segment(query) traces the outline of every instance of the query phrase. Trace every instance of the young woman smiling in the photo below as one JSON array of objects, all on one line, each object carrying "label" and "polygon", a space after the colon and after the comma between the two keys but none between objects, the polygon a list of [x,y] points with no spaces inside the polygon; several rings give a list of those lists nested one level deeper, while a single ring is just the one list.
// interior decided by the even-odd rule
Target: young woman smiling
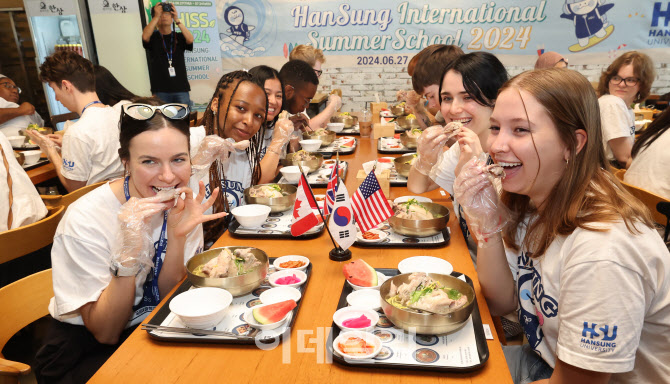
[{"label": "young woman smiling", "polygon": [[[213,212],[228,212],[233,208],[244,204],[244,189],[259,183],[261,176],[260,164],[268,106],[268,99],[263,88],[257,84],[252,75],[244,71],[234,71],[222,76],[217,86],[211,101],[203,115],[204,127],[191,128],[191,139],[196,145],[207,135],[217,135],[224,139],[231,139],[237,142],[248,140],[250,144],[245,151],[232,152],[227,163],[216,161],[211,167],[205,184],[208,191],[213,186],[220,187],[223,192],[216,199]],[[227,228],[228,220],[220,219],[205,224],[205,243],[214,243]]]},{"label": "young woman smiling", "polygon": [[601,121],[603,132],[603,141],[606,151],[606,155],[609,161],[621,168],[629,168],[635,132],[635,122],[634,113],[631,107],[634,103],[640,103],[648,97],[655,75],[653,63],[648,56],[639,52],[633,51],[626,53],[614,60],[607,70],[602,73],[599,83],[598,90],[600,94],[599,103],[601,114]]},{"label": "young woman smiling", "polygon": [[191,166],[189,151],[188,107],[182,104],[159,105],[158,99],[138,99],[138,103],[124,105],[120,125],[120,155],[126,174],[124,178],[111,181],[84,196],[70,206],[60,222],[54,238],[52,254],[54,297],[50,302],[49,311],[53,318],[45,343],[37,355],[37,376],[48,382],[63,380],[75,382],[86,382],[131,331],[186,274],[185,263],[203,248],[202,222],[222,217],[225,213],[210,215],[203,214],[213,203],[218,194],[218,188],[204,204],[204,186],[196,197],[189,185]]},{"label": "young woman smiling", "polygon": [[[479,141],[485,143],[489,133],[489,120],[498,90],[509,79],[503,64],[493,55],[482,51],[459,56],[445,70],[439,90],[441,102],[440,106],[442,115],[447,122],[461,122],[464,127],[462,133],[458,135],[459,143],[451,146],[447,151],[443,152],[447,137],[443,127],[438,125],[426,129],[418,140],[418,156],[409,173],[408,188],[413,193],[423,193],[441,187],[453,196],[453,183],[461,166],[474,155],[483,152]],[[472,257],[476,261],[476,244],[470,236],[465,220],[459,209],[458,202],[454,201],[455,212],[458,217]]]},{"label": "young woman smiling", "polygon": [[603,147],[596,95],[587,79],[572,70],[553,68],[526,72],[510,80],[500,91],[491,118],[491,132],[488,138],[489,153],[495,162],[505,167],[506,176],[502,182],[503,193],[500,200],[483,163],[474,158],[465,165],[456,180],[454,189],[473,229],[478,231],[478,276],[491,313],[498,316],[517,309],[529,344],[505,348],[506,358],[516,383],[545,379],[552,383],[622,383],[665,382],[670,374],[670,255],[653,225],[647,208],[625,190],[609,171]]},{"label": "young woman smiling", "polygon": [[287,119],[279,121],[279,114],[282,109],[284,100],[283,92],[284,86],[279,76],[279,72],[273,68],[262,65],[252,68],[249,72],[258,84],[263,87],[268,98],[268,104],[267,123],[265,129],[265,135],[261,152],[261,177],[258,183],[263,184],[271,182],[276,176],[279,162],[284,146],[287,144],[294,129],[293,123]]}]

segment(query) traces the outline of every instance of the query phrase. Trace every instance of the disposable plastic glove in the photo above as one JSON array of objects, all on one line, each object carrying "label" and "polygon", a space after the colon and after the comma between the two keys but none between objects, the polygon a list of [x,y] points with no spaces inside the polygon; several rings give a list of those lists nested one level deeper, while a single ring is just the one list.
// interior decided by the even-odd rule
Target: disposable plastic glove
[{"label": "disposable plastic glove", "polygon": [[326,108],[327,107],[332,107],[334,111],[335,111],[339,110],[342,106],[342,101],[340,96],[336,94],[331,94],[328,99]]},{"label": "disposable plastic glove", "polygon": [[443,149],[448,137],[444,132],[444,127],[437,125],[428,128],[423,132],[417,141],[417,149],[418,155],[414,167],[418,172],[429,177],[434,166],[439,163],[443,155]]},{"label": "disposable plastic glove", "polygon": [[454,196],[463,209],[466,215],[469,229],[478,239],[479,247],[485,247],[489,245],[489,240],[496,234],[502,230],[509,219],[509,213],[500,201],[499,196],[492,182],[494,176],[488,170],[493,167],[486,165],[486,154],[474,157],[464,165],[454,184]]},{"label": "disposable plastic glove", "polygon": [[26,135],[36,144],[43,150],[45,151],[50,148],[56,148],[57,146],[55,142],[51,140],[48,136],[41,133],[36,130],[26,130]]},{"label": "disposable plastic glove", "polygon": [[212,163],[218,159],[222,164],[228,161],[230,153],[245,149],[250,145],[248,140],[241,141],[236,143],[232,138],[224,139],[216,135],[209,135],[204,138],[200,144],[196,153],[191,159],[192,167],[192,173],[197,180],[204,178],[207,174]]},{"label": "disposable plastic glove", "polygon": [[284,147],[288,143],[291,136],[294,132],[294,127],[293,122],[285,118],[282,119],[280,118],[275,125],[272,140],[268,146],[267,151],[272,152],[280,156],[282,155]]}]

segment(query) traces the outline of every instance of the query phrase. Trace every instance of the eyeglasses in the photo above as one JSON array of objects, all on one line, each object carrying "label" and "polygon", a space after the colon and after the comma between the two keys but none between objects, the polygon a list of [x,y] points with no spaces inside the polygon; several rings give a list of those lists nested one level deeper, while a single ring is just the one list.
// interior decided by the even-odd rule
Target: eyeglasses
[{"label": "eyeglasses", "polygon": [[315,70],[317,69],[314,70],[317,75],[317,77],[320,77],[322,75],[323,71],[321,70]]},{"label": "eyeglasses", "polygon": [[625,86],[634,86],[638,84],[639,80],[640,79],[634,78],[636,77],[623,78],[617,75],[614,75],[610,80],[611,83],[617,85],[621,83],[623,81]]},{"label": "eyeglasses", "polygon": [[17,90],[18,94],[21,94],[22,90],[18,86],[10,84],[9,82],[2,82],[4,83],[0,83],[0,85],[2,85],[6,88],[12,90],[14,89]]},{"label": "eyeglasses", "polygon": [[148,120],[154,117],[157,110],[160,110],[164,117],[173,120],[182,120],[187,118],[189,114],[189,107],[185,104],[165,104],[160,106],[156,106],[138,103],[131,103],[123,106],[123,112],[128,116],[136,120]]},{"label": "eyeglasses", "polygon": [[566,66],[570,65],[568,64],[568,60],[564,58],[561,58],[556,64],[560,63],[561,62],[565,63]]}]

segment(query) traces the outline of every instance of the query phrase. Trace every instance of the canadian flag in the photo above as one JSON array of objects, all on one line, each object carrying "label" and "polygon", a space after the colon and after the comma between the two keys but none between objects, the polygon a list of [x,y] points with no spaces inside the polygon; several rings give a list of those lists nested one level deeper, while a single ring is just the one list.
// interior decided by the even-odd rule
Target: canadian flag
[{"label": "canadian flag", "polygon": [[301,176],[297,190],[295,203],[293,211],[293,218],[291,228],[291,232],[292,236],[299,236],[306,232],[315,226],[319,224],[320,221],[314,213],[312,207],[316,208],[317,206],[312,196],[311,191],[306,193],[306,189],[310,188],[305,176],[301,172]]}]

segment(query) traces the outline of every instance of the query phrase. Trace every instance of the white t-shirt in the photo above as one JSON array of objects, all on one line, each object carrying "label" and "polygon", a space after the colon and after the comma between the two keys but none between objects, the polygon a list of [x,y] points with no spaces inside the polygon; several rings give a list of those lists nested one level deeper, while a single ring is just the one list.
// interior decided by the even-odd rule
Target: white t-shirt
[{"label": "white t-shirt", "polygon": [[119,138],[119,122],[120,114],[119,110],[111,107],[88,107],[78,121],[72,124],[63,136],[62,157],[63,162],[62,171],[63,176],[70,180],[83,181],[88,185],[122,176],[124,170],[117,151],[120,147]]},{"label": "white t-shirt", "polygon": [[[51,255],[52,263],[54,295],[49,304],[49,313],[57,320],[77,325],[84,325],[79,309],[87,303],[97,301],[113,277],[110,270],[113,245],[116,241],[116,236],[118,229],[118,213],[122,206],[108,183],[88,193],[69,206],[56,231]],[[198,225],[187,237],[184,252],[184,263],[203,249],[203,232],[202,225]],[[163,214],[156,214],[150,222],[155,249],[158,242],[163,222]],[[154,307],[144,307],[134,312],[126,327],[140,323]],[[138,305],[143,296],[143,286],[145,279],[138,277],[135,282],[136,287],[134,305]],[[160,258],[165,258],[165,250]]]},{"label": "white t-shirt", "polygon": [[610,140],[622,137],[630,138],[631,144],[634,140],[635,128],[635,120],[634,111],[628,107],[622,99],[616,96],[610,94],[601,96],[598,100],[600,108],[603,142],[608,160],[615,160],[615,157],[608,143]]},{"label": "white t-shirt", "polygon": [[670,162],[670,131],[666,131],[652,143],[640,151],[633,160],[629,168],[624,175],[624,181],[657,194],[667,199],[670,199],[670,173],[668,169]]},{"label": "white t-shirt", "polygon": [[[5,168],[1,155],[0,158],[0,232],[26,225],[36,222],[43,218],[47,215],[47,210],[44,204],[29,177],[24,170],[19,164],[14,156],[11,144],[7,139],[4,134],[0,133],[0,144],[7,160],[9,166],[9,170]],[[9,190],[7,182],[7,174],[8,170],[12,179],[12,194],[13,198],[12,209],[12,223],[11,228],[7,228],[7,222],[9,211]]]},{"label": "white t-shirt", "polygon": [[531,259],[526,252],[507,252],[508,262],[517,282],[519,302],[519,320],[523,327],[530,345],[550,366],[555,367],[556,357],[568,364],[592,371],[613,373],[610,383],[661,383],[670,381],[670,265],[670,254],[656,231],[640,224],[636,227],[642,234],[632,235],[623,222],[598,225],[609,231],[599,232],[577,228],[571,235],[556,238],[542,258]]},{"label": "white t-shirt", "polygon": [[[226,181],[223,180],[223,175],[220,175],[222,181],[221,192],[225,193],[229,204],[230,209],[240,206],[245,204],[244,199],[244,189],[251,187],[252,175],[251,168],[246,151],[239,151],[231,153],[228,161],[223,167],[223,171],[226,176]],[[198,127],[194,127],[190,129],[191,134],[190,138],[191,152],[191,157],[195,154],[200,143],[205,136],[205,130],[203,126]],[[213,189],[209,183],[209,174],[202,179],[205,185],[206,191],[206,199],[210,196]]]},{"label": "white t-shirt", "polygon": [[[29,115],[20,116],[10,120],[0,125],[0,132],[5,134],[5,136],[19,136],[19,130],[27,128],[29,124],[36,124],[43,128],[44,124],[44,121],[38,113],[34,112],[33,114]],[[5,100],[5,99],[0,97],[0,108],[18,108],[19,104]]]}]

